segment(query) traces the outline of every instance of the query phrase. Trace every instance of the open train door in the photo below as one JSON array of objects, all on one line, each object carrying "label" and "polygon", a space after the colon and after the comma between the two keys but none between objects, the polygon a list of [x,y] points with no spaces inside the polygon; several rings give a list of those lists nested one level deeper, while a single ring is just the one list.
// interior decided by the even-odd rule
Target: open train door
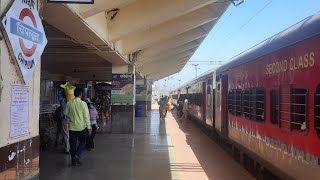
[{"label": "open train door", "polygon": [[227,103],[228,83],[228,75],[219,75],[216,77],[216,81],[215,100],[215,128],[220,135],[224,137],[227,137],[228,133],[228,118]]},{"label": "open train door", "polygon": [[206,82],[203,82],[202,85],[202,106],[201,104],[202,108],[202,120],[204,124],[206,124],[206,120],[207,108],[207,100],[206,93],[207,95],[207,90],[206,86],[207,86]]}]

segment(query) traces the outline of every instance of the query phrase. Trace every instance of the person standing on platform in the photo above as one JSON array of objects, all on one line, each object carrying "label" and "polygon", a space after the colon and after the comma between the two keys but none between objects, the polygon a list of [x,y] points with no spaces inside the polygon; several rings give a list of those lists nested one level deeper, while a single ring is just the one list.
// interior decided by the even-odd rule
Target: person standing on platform
[{"label": "person standing on platform", "polygon": [[92,132],[91,136],[88,137],[87,147],[88,151],[90,151],[94,150],[95,146],[94,145],[94,138],[96,134],[96,130],[98,129],[97,120],[96,122],[98,114],[98,113],[95,107],[91,104],[90,99],[87,98],[85,102],[86,102],[89,110],[90,118],[90,122],[92,130]]},{"label": "person standing on platform", "polygon": [[188,105],[188,99],[185,99],[183,106],[183,114],[181,118],[180,117],[180,122],[184,121],[182,120],[186,121],[188,117],[188,110],[189,112]]},{"label": "person standing on platform", "polygon": [[164,118],[166,118],[168,110],[168,105],[169,97],[165,96],[164,99],[164,104],[165,102],[164,109]]},{"label": "person standing on platform", "polygon": [[107,121],[108,123],[109,117],[109,108],[110,104],[108,99],[106,95],[103,95],[101,101],[101,119],[103,123],[103,126],[106,126]]},{"label": "person standing on platform", "polygon": [[[63,141],[65,146],[64,149],[64,153],[68,154],[70,149],[69,140],[69,118],[68,116],[64,114],[65,108],[66,110],[67,101],[66,96],[64,91],[62,91],[61,94],[62,97],[61,98],[59,101],[60,102],[60,106],[59,107],[55,113],[55,119],[58,118],[59,118],[59,123],[62,123],[58,126],[60,126],[58,130],[59,130],[59,135],[62,129]],[[57,146],[58,141],[58,135],[56,138],[55,146]]]},{"label": "person standing on platform", "polygon": [[166,97],[161,97],[159,103],[158,102],[159,106],[159,109],[160,119],[164,119],[165,117],[166,108],[167,100],[166,102]]},{"label": "person standing on platform", "polygon": [[173,108],[172,99],[169,97],[168,96],[167,109],[169,111],[173,110],[174,106]]},{"label": "person standing on platform", "polygon": [[[73,166],[79,166],[83,164],[80,160],[82,152],[86,145],[86,143],[87,135],[91,136],[92,131],[90,123],[90,118],[88,109],[87,104],[83,101],[81,100],[82,96],[82,89],[78,88],[76,88],[74,93],[75,97],[75,99],[71,100],[67,103],[67,108],[66,106],[65,114],[70,117],[70,128],[69,133],[70,139],[69,137],[70,147],[70,152]],[[79,142],[78,146],[77,147],[78,140]]]}]

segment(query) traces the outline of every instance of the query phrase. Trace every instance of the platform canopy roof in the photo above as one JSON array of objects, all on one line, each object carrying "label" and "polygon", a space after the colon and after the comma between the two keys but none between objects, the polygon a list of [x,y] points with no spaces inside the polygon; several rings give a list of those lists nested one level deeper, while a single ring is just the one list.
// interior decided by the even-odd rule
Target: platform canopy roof
[{"label": "platform canopy roof", "polygon": [[[142,76],[152,80],[157,80],[178,72],[183,68],[205,38],[231,3],[238,3],[228,0],[95,0],[94,4],[88,5],[68,4],[70,5],[54,4],[49,4],[45,3],[45,8],[43,11],[45,21],[56,28],[63,32],[72,39],[90,49],[90,53],[95,53],[112,64],[112,66],[132,63],[136,63],[136,69]],[[107,70],[111,71],[111,67]]]}]

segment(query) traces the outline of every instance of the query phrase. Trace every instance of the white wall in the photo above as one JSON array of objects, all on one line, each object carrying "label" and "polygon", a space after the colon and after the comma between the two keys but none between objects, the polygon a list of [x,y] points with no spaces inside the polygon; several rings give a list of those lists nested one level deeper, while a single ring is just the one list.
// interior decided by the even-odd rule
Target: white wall
[{"label": "white wall", "polygon": [[108,41],[108,32],[107,23],[106,19],[105,12],[102,12],[87,18],[85,20],[91,27],[95,31],[106,41]]},{"label": "white wall", "polygon": [[[33,78],[27,85],[29,85],[29,135],[27,136],[15,139],[10,139],[9,135],[10,123],[10,114],[11,92],[11,84],[21,84],[22,80],[18,66],[14,59],[10,57],[8,48],[4,39],[0,41],[1,46],[0,53],[0,115],[0,147],[1,147],[34,137],[39,135],[39,111],[40,89],[40,62],[36,67]],[[8,4],[10,0],[1,0],[1,14]]]}]

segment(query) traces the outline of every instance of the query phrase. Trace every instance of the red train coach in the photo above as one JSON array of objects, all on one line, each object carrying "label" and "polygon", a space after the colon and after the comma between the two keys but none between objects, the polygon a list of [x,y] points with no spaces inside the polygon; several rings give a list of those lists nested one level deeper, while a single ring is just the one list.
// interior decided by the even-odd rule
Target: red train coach
[{"label": "red train coach", "polygon": [[320,62],[320,12],[304,20],[257,45],[232,59],[231,62],[217,69],[216,73],[216,120],[215,127],[217,132],[231,141],[233,148],[240,152],[242,160],[254,169],[256,165],[267,168],[273,173],[282,178],[305,179],[320,179]]},{"label": "red train coach", "polygon": [[180,101],[184,102],[185,99],[188,99],[189,109],[189,113],[188,115],[202,125],[203,125],[209,130],[213,130],[214,124],[215,123],[214,118],[215,117],[214,113],[215,107],[214,109],[215,85],[215,71],[210,71],[196,78],[180,88],[171,92],[171,96],[173,100],[173,103],[177,105],[179,100]]}]

